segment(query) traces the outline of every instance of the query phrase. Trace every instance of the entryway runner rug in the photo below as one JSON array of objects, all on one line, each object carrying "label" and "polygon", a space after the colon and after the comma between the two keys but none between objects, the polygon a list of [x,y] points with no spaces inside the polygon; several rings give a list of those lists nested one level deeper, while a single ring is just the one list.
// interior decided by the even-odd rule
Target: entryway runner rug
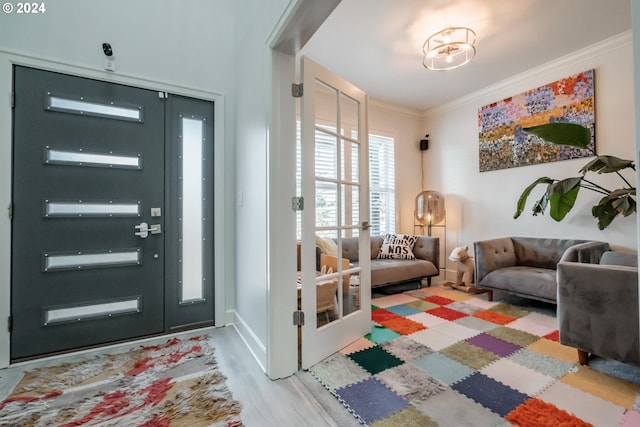
[{"label": "entryway runner rug", "polygon": [[432,287],[372,299],[372,315],[374,326],[371,333],[311,368],[312,374],[364,424],[374,427],[485,426],[529,426],[533,427],[580,426],[625,427],[640,426],[640,413],[638,401],[640,386],[578,364],[576,350],[559,344],[556,317],[500,302],[488,302],[485,297],[470,296],[455,290]]},{"label": "entryway runner rug", "polygon": [[84,360],[29,370],[7,398],[0,402],[0,425],[25,427],[118,426],[160,427],[241,426],[240,416],[241,406],[232,396],[225,384],[226,378],[218,371],[213,348],[207,344],[206,335],[183,339],[173,338],[156,345],[141,346],[124,353],[97,355]]}]

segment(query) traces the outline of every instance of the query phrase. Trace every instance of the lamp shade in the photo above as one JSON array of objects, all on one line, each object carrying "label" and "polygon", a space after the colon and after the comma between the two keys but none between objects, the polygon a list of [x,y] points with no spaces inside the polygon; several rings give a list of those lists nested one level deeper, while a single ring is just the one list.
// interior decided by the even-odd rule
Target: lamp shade
[{"label": "lamp shade", "polygon": [[416,196],[415,203],[415,219],[421,224],[438,224],[444,220],[445,216],[445,205],[444,196],[440,193],[436,191],[423,191]]}]

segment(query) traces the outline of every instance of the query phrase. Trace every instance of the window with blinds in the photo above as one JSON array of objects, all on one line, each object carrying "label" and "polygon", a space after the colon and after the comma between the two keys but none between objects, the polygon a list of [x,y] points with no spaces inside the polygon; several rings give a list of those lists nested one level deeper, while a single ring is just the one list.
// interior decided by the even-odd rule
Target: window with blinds
[{"label": "window with blinds", "polygon": [[[369,134],[370,204],[370,220],[372,236],[395,232],[395,185],[394,138],[380,135]],[[336,214],[337,197],[338,191],[336,186],[330,179],[324,180],[317,180],[315,201],[316,213],[316,223],[318,227],[335,225],[337,221]],[[337,144],[336,137],[320,129],[316,130],[315,164],[317,177],[331,177],[336,175],[335,169],[337,154]],[[301,168],[302,158],[300,131],[300,123],[298,122],[298,134],[296,148],[296,186],[297,194],[301,194],[301,184],[302,172]],[[344,204],[341,215],[345,215],[345,210],[357,215],[358,209],[358,199],[347,192],[344,196]],[[351,153],[350,158],[345,160],[351,164],[345,170],[350,170],[352,174],[357,174],[358,169],[357,158],[357,153]],[[297,238],[301,239],[301,212],[297,214]],[[324,233],[320,229],[317,234],[326,237],[337,237],[328,233]],[[344,155],[340,160],[345,161]]]},{"label": "window with blinds", "polygon": [[394,138],[379,135],[369,134],[369,160],[370,180],[369,184],[370,196],[370,212],[371,236],[382,235],[389,233],[395,233],[395,183]]}]

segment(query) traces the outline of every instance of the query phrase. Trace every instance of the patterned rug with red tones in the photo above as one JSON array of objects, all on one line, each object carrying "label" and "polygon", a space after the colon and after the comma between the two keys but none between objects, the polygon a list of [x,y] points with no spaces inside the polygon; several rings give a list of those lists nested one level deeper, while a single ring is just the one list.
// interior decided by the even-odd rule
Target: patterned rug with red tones
[{"label": "patterned rug with red tones", "polygon": [[[374,324],[371,333],[311,368],[311,373],[364,424],[374,427],[485,426],[526,426],[530,427],[581,426],[623,427],[640,426],[639,385],[597,370],[595,360],[589,368],[578,365],[576,350],[559,344],[556,318],[548,313],[500,302],[488,302],[485,295],[473,296],[458,291],[436,286],[372,299],[372,317]],[[637,379],[638,368],[633,372]]]},{"label": "patterned rug with red tones", "polygon": [[240,416],[241,406],[232,396],[225,384],[226,378],[218,371],[213,348],[208,345],[206,335],[183,339],[173,338],[158,345],[141,346],[124,353],[97,355],[80,361],[26,370],[21,380],[6,399],[0,402],[0,425],[25,427],[118,426],[160,427],[183,426],[197,427],[202,426],[241,426]]}]

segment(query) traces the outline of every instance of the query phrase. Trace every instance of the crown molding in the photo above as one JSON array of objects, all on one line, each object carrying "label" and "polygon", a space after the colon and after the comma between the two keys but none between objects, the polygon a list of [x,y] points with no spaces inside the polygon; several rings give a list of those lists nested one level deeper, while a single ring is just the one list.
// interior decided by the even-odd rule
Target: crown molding
[{"label": "crown molding", "polygon": [[[566,75],[567,73],[583,71],[585,67],[584,63],[615,51],[632,45],[632,32],[629,30],[552,61],[546,63],[482,89],[443,105],[423,111],[422,117],[425,118],[434,113],[440,113],[466,106],[470,104],[485,103],[487,98],[503,99],[505,92],[511,92],[514,86],[527,86],[536,87],[537,83],[531,84],[532,80],[541,76],[557,74]],[[540,84],[544,84],[549,80],[545,78]]]},{"label": "crown molding", "polygon": [[424,117],[423,111],[409,107],[401,106],[397,104],[393,104],[388,102],[373,98],[372,99],[369,95],[368,99],[368,103],[369,109],[373,108],[379,111],[391,112],[392,113],[400,114],[414,118],[418,118],[420,119]]}]

